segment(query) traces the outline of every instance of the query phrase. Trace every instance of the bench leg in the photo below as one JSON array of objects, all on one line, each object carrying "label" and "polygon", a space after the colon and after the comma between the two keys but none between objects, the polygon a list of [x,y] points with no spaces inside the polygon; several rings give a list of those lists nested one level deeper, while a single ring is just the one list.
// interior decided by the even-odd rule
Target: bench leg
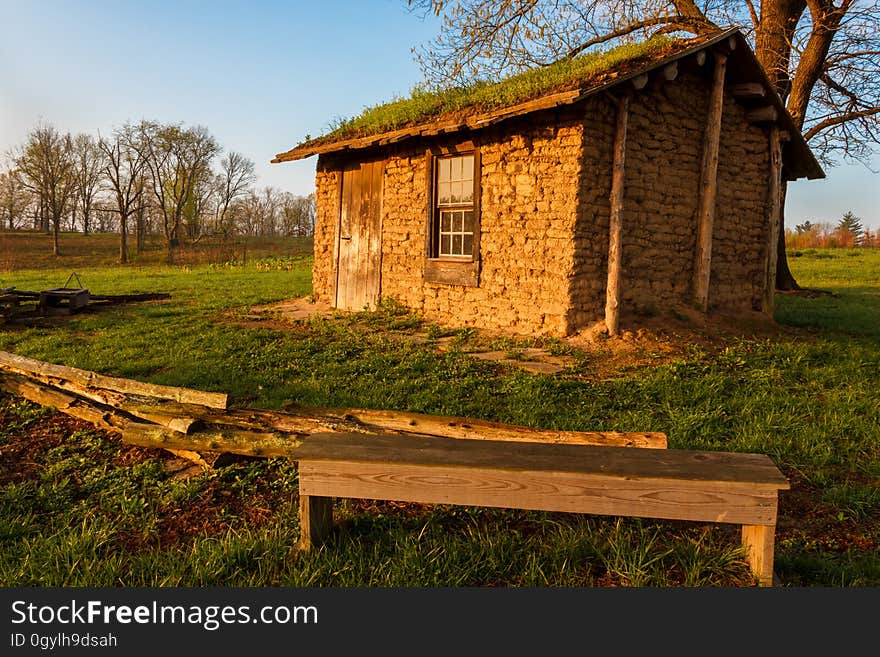
[{"label": "bench leg", "polygon": [[333,498],[301,495],[299,504],[300,526],[300,533],[299,550],[308,551],[312,546],[320,543],[330,532],[333,526]]},{"label": "bench leg", "polygon": [[742,530],[742,541],[747,553],[749,563],[761,586],[773,586],[774,549],[775,533],[775,525],[743,525]]}]

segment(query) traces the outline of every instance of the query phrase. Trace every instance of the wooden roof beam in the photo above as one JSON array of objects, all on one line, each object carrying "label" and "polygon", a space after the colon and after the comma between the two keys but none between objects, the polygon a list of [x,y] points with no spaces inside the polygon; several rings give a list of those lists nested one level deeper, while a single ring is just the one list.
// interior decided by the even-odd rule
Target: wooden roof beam
[{"label": "wooden roof beam", "polygon": [[766,88],[760,83],[743,83],[732,85],[730,88],[731,93],[736,100],[744,100],[761,99],[766,97]]},{"label": "wooden roof beam", "polygon": [[768,105],[751,110],[746,113],[746,118],[749,122],[756,123],[773,123],[777,121],[779,117],[779,113],[775,107],[771,105]]},{"label": "wooden roof beam", "polygon": [[648,83],[649,77],[647,73],[643,73],[636,76],[631,79],[631,83],[634,89],[638,90],[642,90]]},{"label": "wooden roof beam", "polygon": [[647,87],[653,90],[659,90],[666,84],[676,79],[678,75],[679,71],[678,61],[674,61],[649,72],[650,80]]}]

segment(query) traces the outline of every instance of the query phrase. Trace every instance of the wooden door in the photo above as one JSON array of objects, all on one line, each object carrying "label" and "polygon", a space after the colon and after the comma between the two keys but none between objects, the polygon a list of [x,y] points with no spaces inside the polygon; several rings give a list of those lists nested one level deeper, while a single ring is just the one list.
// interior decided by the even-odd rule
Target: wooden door
[{"label": "wooden door", "polygon": [[338,245],[336,297],[335,308],[358,310],[375,307],[380,291],[381,253],[381,199],[384,162],[352,163],[343,169]]}]

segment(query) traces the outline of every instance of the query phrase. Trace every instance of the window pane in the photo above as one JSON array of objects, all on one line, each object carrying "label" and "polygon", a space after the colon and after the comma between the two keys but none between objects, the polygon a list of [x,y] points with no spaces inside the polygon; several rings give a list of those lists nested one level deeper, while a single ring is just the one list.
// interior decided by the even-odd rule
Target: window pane
[{"label": "window pane", "polygon": [[451,164],[449,158],[444,158],[439,160],[438,173],[438,179],[441,181],[448,181],[450,177]]},{"label": "window pane", "polygon": [[452,248],[451,250],[452,254],[458,255],[462,253],[462,235],[452,235]]},{"label": "window pane", "polygon": [[440,182],[438,185],[438,204],[446,204],[450,203],[450,183],[446,182]]},{"label": "window pane", "polygon": [[451,228],[451,219],[450,215],[453,213],[447,212],[441,212],[441,224],[440,228],[441,232],[450,232]]},{"label": "window pane", "polygon": [[464,180],[473,181],[474,161],[474,156],[467,156],[462,158],[462,173],[461,178]]},{"label": "window pane", "polygon": [[473,183],[470,181],[462,181],[464,182],[458,183],[460,187],[459,196],[461,203],[473,203]]},{"label": "window pane", "polygon": [[473,211],[463,211],[464,219],[464,223],[463,228],[464,232],[473,233],[474,231],[474,215]]},{"label": "window pane", "polygon": [[468,234],[463,236],[463,246],[462,255],[473,255],[473,236]]},{"label": "window pane", "polygon": [[450,247],[451,241],[451,235],[441,235],[440,251],[440,255],[450,255],[451,253]]}]

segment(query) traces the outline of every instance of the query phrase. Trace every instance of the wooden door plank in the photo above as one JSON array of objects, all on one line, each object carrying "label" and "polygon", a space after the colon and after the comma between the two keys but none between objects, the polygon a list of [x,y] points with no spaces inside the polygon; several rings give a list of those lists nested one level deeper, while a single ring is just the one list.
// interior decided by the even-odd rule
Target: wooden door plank
[{"label": "wooden door plank", "polygon": [[369,259],[369,243],[370,239],[369,228],[369,219],[372,193],[371,180],[372,163],[361,162],[359,177],[357,227],[358,231],[357,240],[357,271],[356,286],[357,292],[354,303],[353,309],[362,310],[369,305],[367,290],[367,279]]},{"label": "wooden door plank", "polygon": [[351,292],[351,273],[353,264],[352,260],[351,237],[354,211],[353,204],[353,178],[356,170],[350,164],[343,168],[342,181],[342,207],[339,232],[339,256],[337,264],[337,293],[335,307],[343,309],[349,308],[349,299]]},{"label": "wooden door plank", "polygon": [[329,300],[332,307],[338,307],[337,302],[339,285],[340,236],[343,202],[343,170],[339,169],[335,171],[336,193],[336,219],[334,227],[335,231],[333,243],[334,250],[332,256],[333,270],[331,278],[332,284],[332,288],[329,292]]},{"label": "wooden door plank", "polygon": [[354,310],[362,310],[362,290],[360,276],[362,269],[361,252],[363,192],[363,175],[362,164],[358,163],[353,172],[351,183],[352,207],[352,220],[349,244],[351,249],[349,276],[349,291],[346,308]]}]

